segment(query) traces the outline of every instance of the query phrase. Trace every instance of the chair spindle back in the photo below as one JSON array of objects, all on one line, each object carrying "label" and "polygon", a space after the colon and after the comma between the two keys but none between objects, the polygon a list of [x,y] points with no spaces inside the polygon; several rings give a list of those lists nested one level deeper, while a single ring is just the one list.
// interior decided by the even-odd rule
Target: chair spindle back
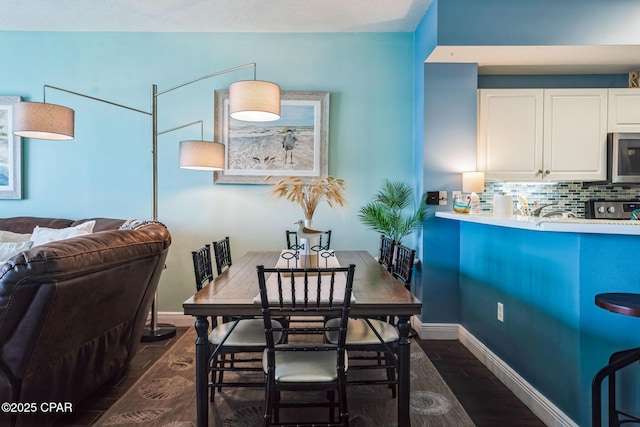
[{"label": "chair spindle back", "polygon": [[222,274],[224,270],[232,265],[232,263],[229,237],[225,237],[225,238],[218,241],[213,242],[214,253],[218,275]]},{"label": "chair spindle back", "polygon": [[210,245],[206,245],[196,251],[192,251],[192,257],[193,261],[196,285],[197,290],[201,290],[202,288],[213,280],[212,262],[211,259]]}]

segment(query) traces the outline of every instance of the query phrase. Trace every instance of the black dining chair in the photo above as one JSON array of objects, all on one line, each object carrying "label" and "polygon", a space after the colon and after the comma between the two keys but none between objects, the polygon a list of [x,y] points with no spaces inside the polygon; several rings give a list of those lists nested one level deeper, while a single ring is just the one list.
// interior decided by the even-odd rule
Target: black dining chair
[{"label": "black dining chair", "polygon": [[396,245],[395,241],[387,236],[381,235],[378,262],[385,268],[390,272],[393,264]]},{"label": "black dining chair", "polygon": [[[295,407],[329,407],[329,422],[322,421],[322,426],[349,426],[349,419],[346,390],[346,373],[349,365],[345,347],[355,265],[347,267],[320,269],[280,269],[257,266],[258,279],[265,334],[267,344],[263,359],[266,389],[265,394],[264,426],[277,425],[312,425],[311,420],[293,420],[283,423],[280,419],[280,409]],[[302,328],[274,326],[273,318],[297,314],[336,318],[335,326],[321,323],[316,328],[306,327]],[[327,401],[302,403],[282,400],[282,391],[327,391]],[[287,344],[277,346],[277,338],[285,332],[290,338]],[[337,334],[335,343],[323,343],[323,336],[329,333]],[[313,334],[320,335],[315,341],[310,339]],[[337,420],[335,414],[336,407],[338,411]]]},{"label": "black dining chair", "polygon": [[[209,362],[212,381],[208,384],[211,389],[210,400],[214,400],[216,387],[220,392],[223,387],[263,387],[265,383],[257,378],[251,380],[249,373],[263,370],[255,364],[262,361],[262,353],[266,346],[263,321],[261,318],[241,318],[225,322],[212,329],[208,337],[212,350]],[[224,376],[225,372],[241,373],[245,375],[232,381],[225,381]],[[275,319],[271,319],[274,328],[281,328],[282,324]],[[274,342],[281,342],[282,334],[274,334]]]},{"label": "black dining chair", "polygon": [[214,254],[217,270],[217,274],[220,275],[225,269],[229,268],[232,264],[231,252],[230,245],[230,241],[229,237],[224,237],[226,238],[213,242]]},{"label": "black dining chair", "polygon": [[[416,251],[401,244],[397,244],[394,262],[391,271],[392,275],[403,284],[408,291],[411,292],[411,286],[412,276]],[[414,338],[418,336],[417,332],[413,328],[409,334],[408,338]],[[391,322],[397,325],[397,319],[391,320]]]},{"label": "black dining chair", "polygon": [[[192,258],[193,262],[196,286],[196,290],[199,291],[213,280],[213,275],[211,258],[210,245],[207,244],[195,251],[192,251]],[[218,326],[217,316],[211,316],[211,321],[212,327]]]},{"label": "black dining chair", "polygon": [[[349,319],[346,343],[347,351],[359,354],[351,358],[354,362],[351,367],[352,371],[368,371],[373,372],[357,377],[349,377],[348,385],[376,385],[374,384],[386,385],[391,389],[393,399],[397,396],[396,386],[397,382],[396,374],[397,370],[397,347],[399,336],[398,331],[388,315],[374,318],[353,318]],[[378,262],[387,270],[392,270],[397,244],[394,240],[382,235],[381,237]],[[386,379],[382,379],[374,372],[384,370],[386,374]],[[335,342],[335,334],[327,334],[328,342]],[[331,326],[335,325],[336,319],[330,319],[327,323]]]},{"label": "black dining chair", "polygon": [[206,245],[196,251],[192,251],[192,256],[197,290],[199,291],[213,280],[213,275],[211,259],[210,245]]},{"label": "black dining chair", "polygon": [[396,244],[395,258],[391,270],[392,275],[397,279],[402,282],[407,290],[411,291],[411,283],[416,251],[401,244]]},{"label": "black dining chair", "polygon": [[[360,385],[385,385],[391,389],[392,398],[396,398],[397,394],[397,349],[399,334],[395,326],[383,319],[371,318],[350,318],[347,325],[346,348],[351,355],[349,369],[355,374],[349,376],[347,385],[351,386]],[[338,337],[334,332],[326,333],[326,342],[336,344]],[[338,324],[338,319],[333,318],[326,321],[326,326],[335,328]],[[384,370],[384,377],[376,373]]]},{"label": "black dining chair", "polygon": [[[310,250],[317,252],[324,250],[329,250],[331,247],[331,237],[332,231],[328,230],[317,236],[319,240],[317,244],[312,246]],[[285,230],[286,239],[287,243],[287,249],[294,250],[299,250],[303,249],[300,245],[298,238],[297,231]]]},{"label": "black dining chair", "polygon": [[[260,362],[262,357],[256,356],[252,357],[251,354],[262,353],[266,345],[265,340],[263,322],[261,318],[244,318],[232,319],[223,317],[221,322],[213,315],[211,319],[212,329],[208,337],[212,353],[209,362],[211,377],[209,385],[211,389],[210,398],[213,402],[216,387],[219,391],[224,387],[262,387],[265,383],[257,379],[253,381],[242,381],[224,382],[224,373],[229,371],[240,372],[260,372],[261,368],[255,366],[255,362]],[[196,288],[199,290],[213,279],[210,245],[206,245],[192,253],[196,283]],[[237,353],[248,353],[247,357],[237,357]],[[281,326],[280,322],[273,320],[274,324]],[[282,337],[277,337],[279,343]],[[228,237],[226,240],[228,249]]]}]

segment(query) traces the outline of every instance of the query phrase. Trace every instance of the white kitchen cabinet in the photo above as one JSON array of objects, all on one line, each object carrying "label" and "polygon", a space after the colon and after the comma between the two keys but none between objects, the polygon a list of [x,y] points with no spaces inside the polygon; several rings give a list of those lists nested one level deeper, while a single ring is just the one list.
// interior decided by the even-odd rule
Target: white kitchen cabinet
[{"label": "white kitchen cabinet", "polygon": [[607,135],[607,89],[554,89],[545,91],[544,115],[543,158],[543,179],[554,181],[598,181],[606,179],[607,155],[606,145]]},{"label": "white kitchen cabinet", "polygon": [[608,106],[609,104],[608,119],[608,132],[640,132],[640,88],[621,88],[619,89],[609,89]]},{"label": "white kitchen cabinet", "polygon": [[540,179],[538,172],[542,167],[543,109],[543,90],[537,89],[481,89],[479,93],[479,119],[478,124],[477,169],[485,172],[485,179],[508,180],[525,180]]},{"label": "white kitchen cabinet", "polygon": [[607,89],[484,89],[479,91],[479,112],[477,166],[478,170],[484,170],[487,179],[514,181],[598,181],[606,178]]}]

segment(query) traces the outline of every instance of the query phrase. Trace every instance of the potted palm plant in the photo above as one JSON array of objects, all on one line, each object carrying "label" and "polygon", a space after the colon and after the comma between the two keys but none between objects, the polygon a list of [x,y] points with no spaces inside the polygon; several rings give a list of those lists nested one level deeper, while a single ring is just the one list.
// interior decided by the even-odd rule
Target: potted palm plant
[{"label": "potted palm plant", "polygon": [[422,196],[418,207],[412,213],[408,209],[413,205],[414,189],[406,183],[384,179],[378,192],[370,202],[360,208],[358,215],[359,219],[368,227],[400,243],[403,238],[420,229],[426,216],[426,195]]}]

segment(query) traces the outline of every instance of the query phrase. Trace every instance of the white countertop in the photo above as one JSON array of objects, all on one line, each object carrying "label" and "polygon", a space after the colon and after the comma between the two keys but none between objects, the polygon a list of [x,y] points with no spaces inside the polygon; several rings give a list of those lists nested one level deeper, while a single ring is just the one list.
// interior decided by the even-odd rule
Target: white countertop
[{"label": "white countertop", "polygon": [[437,211],[436,217],[460,221],[489,225],[523,229],[527,230],[553,232],[587,233],[606,234],[640,235],[640,221],[618,220],[620,221],[608,220],[570,219],[553,219],[549,218],[514,216],[506,217],[494,216],[488,213],[468,214],[457,213],[452,211]]}]

